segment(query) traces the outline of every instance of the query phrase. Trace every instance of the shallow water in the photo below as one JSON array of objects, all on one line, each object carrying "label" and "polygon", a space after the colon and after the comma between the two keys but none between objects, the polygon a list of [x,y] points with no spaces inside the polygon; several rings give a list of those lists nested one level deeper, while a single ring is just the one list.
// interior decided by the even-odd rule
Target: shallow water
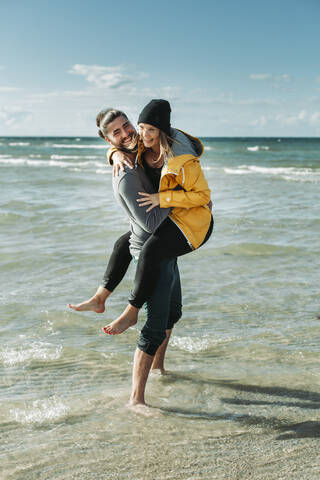
[{"label": "shallow water", "polygon": [[104,159],[105,149],[99,138],[0,138],[1,305],[2,309],[0,361],[1,387],[0,425],[0,478],[9,479],[185,479],[319,479],[320,395],[319,352],[320,329],[319,308],[319,227],[320,139],[203,139],[206,150],[202,164],[213,192],[215,211],[215,231],[210,241],[198,251],[179,260],[183,290],[184,314],[174,331],[167,355],[168,376],[152,376],[147,387],[147,402],[157,409],[151,417],[136,415],[125,407],[130,391],[133,352],[144,318],[142,314],[138,325],[119,336],[106,337],[100,329],[118,314],[125,304],[134,273],[131,267],[124,281],[111,297],[105,314],[77,313],[66,309],[67,303],[84,300],[94,292],[102,277],[106,260],[117,237],[128,229],[128,223],[113,201],[110,170]]}]

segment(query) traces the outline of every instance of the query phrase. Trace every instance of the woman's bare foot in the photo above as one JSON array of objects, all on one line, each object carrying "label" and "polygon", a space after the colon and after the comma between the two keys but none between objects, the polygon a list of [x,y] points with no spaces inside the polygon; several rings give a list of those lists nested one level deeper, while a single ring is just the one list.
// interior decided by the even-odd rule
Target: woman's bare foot
[{"label": "woman's bare foot", "polygon": [[104,333],[111,335],[121,334],[130,327],[136,324],[137,322],[139,309],[129,304],[121,315],[114,321],[103,328]]},{"label": "woman's bare foot", "polygon": [[105,302],[108,297],[111,293],[111,292],[103,287],[99,287],[95,295],[88,300],[78,304],[74,305],[68,304],[68,307],[76,311],[93,311],[97,313],[103,313],[105,310]]}]

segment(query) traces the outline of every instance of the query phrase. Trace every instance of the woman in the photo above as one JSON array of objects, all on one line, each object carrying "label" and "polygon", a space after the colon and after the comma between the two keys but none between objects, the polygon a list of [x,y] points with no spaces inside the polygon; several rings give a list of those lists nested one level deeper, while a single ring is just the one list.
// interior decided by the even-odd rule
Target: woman
[{"label": "woman", "polygon": [[157,206],[161,208],[172,208],[171,214],[167,217],[145,243],[140,253],[134,283],[134,288],[130,296],[128,305],[120,317],[104,328],[105,333],[112,334],[119,334],[136,323],[139,310],[153,292],[159,269],[162,260],[181,256],[198,248],[206,242],[212,233],[213,225],[213,218],[209,207],[210,197],[210,191],[200,165],[199,158],[203,152],[203,146],[199,140],[176,129],[172,129],[170,125],[170,104],[165,100],[152,100],[141,112],[138,119],[139,129],[138,149],[137,160],[141,165],[144,160],[161,170],[159,193],[152,194],[139,191],[140,197],[137,201],[141,207],[149,211]]}]

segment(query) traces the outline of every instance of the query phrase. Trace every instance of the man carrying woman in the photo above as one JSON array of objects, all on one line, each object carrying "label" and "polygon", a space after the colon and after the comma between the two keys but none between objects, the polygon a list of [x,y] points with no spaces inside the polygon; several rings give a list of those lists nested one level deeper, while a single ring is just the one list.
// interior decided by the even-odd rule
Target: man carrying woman
[{"label": "man carrying woman", "polygon": [[[213,221],[209,206],[210,192],[202,171],[198,158],[203,152],[201,141],[170,127],[170,104],[164,100],[152,100],[142,111],[139,117],[139,137],[135,137],[133,128],[124,113],[114,116],[108,111],[102,111],[98,116],[99,135],[129,156],[136,156],[136,164],[134,169],[125,168],[118,178],[114,176],[113,183],[115,196],[130,218],[131,232],[123,236],[117,241],[106,271],[104,284],[90,300],[76,306],[68,305],[75,310],[93,310],[99,313],[103,311],[106,298],[122,279],[130,262],[130,253],[135,259],[137,266],[134,288],[129,300],[129,304],[121,316],[104,328],[105,333],[112,335],[121,333],[136,323],[139,309],[146,303],[147,307],[147,321],[141,333],[134,359],[132,392],[130,402],[131,406],[145,406],[144,395],[145,387],[150,369],[154,365],[158,352],[161,363],[173,324],[181,317],[181,294],[179,274],[175,258],[190,252],[204,244],[212,233]],[[109,155],[115,154],[115,149],[111,149]],[[128,251],[128,239],[131,245]]]}]

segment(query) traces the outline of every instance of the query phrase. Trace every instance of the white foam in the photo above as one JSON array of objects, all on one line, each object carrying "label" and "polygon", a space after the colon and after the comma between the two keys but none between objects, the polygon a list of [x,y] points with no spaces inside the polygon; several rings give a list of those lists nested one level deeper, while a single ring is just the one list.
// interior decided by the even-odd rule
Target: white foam
[{"label": "white foam", "polygon": [[[61,161],[50,159],[52,160],[34,160],[23,158],[4,158],[4,156],[0,158],[0,164],[24,165],[28,166],[43,167],[57,167],[61,168],[86,167],[90,166],[97,167],[107,167],[107,164],[102,162],[96,161],[72,162]],[[82,156],[78,158],[83,158]]]},{"label": "white foam", "polygon": [[205,150],[207,151],[214,150],[214,148],[209,146],[205,146],[204,149]]},{"label": "white foam", "polygon": [[314,182],[318,182],[320,178],[320,170],[315,170],[311,168],[284,167],[265,167],[254,165],[242,165],[235,168],[224,168],[224,172],[228,174],[243,175],[252,174],[256,174],[273,176],[277,176],[285,180],[302,181]]},{"label": "white foam", "polygon": [[44,343],[34,343],[22,346],[3,349],[0,353],[0,361],[5,365],[9,366],[13,366],[19,364],[23,364],[31,361],[38,360],[46,362],[50,361],[54,361],[60,358],[62,351],[62,347],[56,347],[48,343]]},{"label": "white foam", "polygon": [[214,170],[218,170],[217,167],[203,166],[202,165],[202,170],[208,170],[206,171]]},{"label": "white foam", "polygon": [[44,423],[50,421],[56,421],[66,416],[66,414],[70,411],[70,407],[66,405],[59,399],[55,397],[39,400],[33,401],[29,406],[28,404],[21,408],[10,409],[10,415],[13,420],[19,423],[26,424],[39,424]]},{"label": "white foam", "polygon": [[319,174],[320,172],[316,172],[316,171],[310,168],[306,168],[286,167],[265,167],[257,166],[253,165],[248,167],[249,170],[255,173],[274,175],[293,174],[298,176],[303,175],[303,176],[312,174]]},{"label": "white foam", "polygon": [[11,142],[10,141],[9,146],[28,146],[31,144],[28,142]]},{"label": "white foam", "polygon": [[224,172],[228,174],[244,175],[250,173],[248,170],[236,168],[237,169],[228,168],[224,168]]},{"label": "white foam", "polygon": [[70,148],[85,149],[107,149],[110,148],[105,145],[86,145],[62,144],[51,144],[53,145],[48,144],[47,146],[51,147],[60,148],[67,148],[72,149]]},{"label": "white foam", "polygon": [[173,337],[172,342],[172,346],[174,346],[182,350],[192,353],[196,353],[202,351],[207,350],[209,346],[209,343],[207,339],[203,338],[197,339],[189,337]]},{"label": "white foam", "polygon": [[247,147],[247,150],[250,151],[255,152],[260,150],[264,150],[266,151],[270,149],[270,147],[266,146],[259,146],[258,145],[251,147]]},{"label": "white foam", "polygon": [[94,155],[85,156],[75,155],[52,155],[49,157],[53,160],[57,160],[72,159],[78,159],[83,158],[88,159],[92,159],[101,158]]},{"label": "white foam", "polygon": [[22,158],[11,158],[7,156],[4,156],[0,158],[0,164],[11,164],[13,165],[24,164],[26,160]]}]

